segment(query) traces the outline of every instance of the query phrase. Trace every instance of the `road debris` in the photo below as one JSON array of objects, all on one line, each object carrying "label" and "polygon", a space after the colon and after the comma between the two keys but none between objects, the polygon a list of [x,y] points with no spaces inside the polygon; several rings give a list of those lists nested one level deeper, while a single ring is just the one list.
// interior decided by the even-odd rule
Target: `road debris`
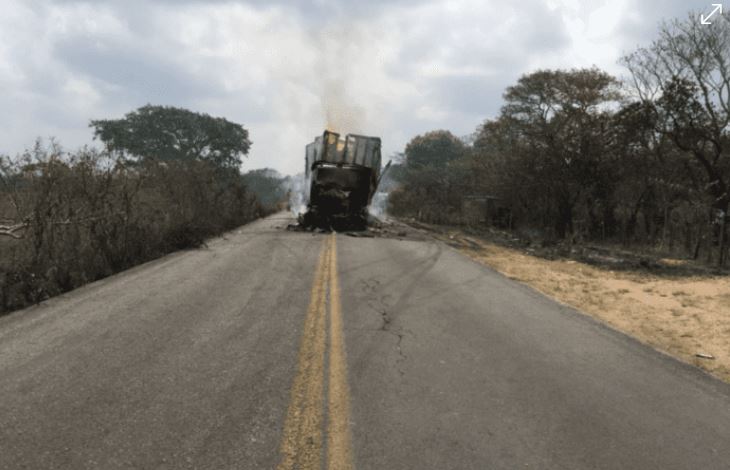
[{"label": "road debris", "polygon": [[285,227],[287,231],[318,233],[324,233],[337,232],[349,237],[358,238],[388,238],[401,240],[422,241],[433,239],[425,232],[388,217],[380,218],[369,215],[365,227],[359,229],[345,228],[334,226],[328,226],[322,227],[314,225],[308,225],[299,223],[295,224],[290,224]]},{"label": "road debris", "polygon": [[344,232],[344,234],[351,237],[360,238],[375,238],[375,234],[371,232],[365,231],[346,231],[348,232]]}]

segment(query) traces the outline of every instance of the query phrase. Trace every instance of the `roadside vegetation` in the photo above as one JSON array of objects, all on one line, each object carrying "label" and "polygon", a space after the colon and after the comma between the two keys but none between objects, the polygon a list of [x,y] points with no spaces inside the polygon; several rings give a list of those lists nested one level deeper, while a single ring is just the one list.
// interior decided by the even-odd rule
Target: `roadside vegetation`
[{"label": "roadside vegetation", "polygon": [[712,26],[701,25],[694,15],[662,25],[658,39],[622,59],[628,75],[624,82],[597,68],[570,70],[541,70],[526,74],[506,90],[500,115],[483,123],[471,137],[458,138],[447,130],[436,130],[413,138],[390,175],[398,184],[389,197],[388,212],[430,232],[483,263],[566,304],[571,305],[656,348],[730,381],[730,283],[728,275],[728,211],[730,200],[730,17],[719,18]]},{"label": "roadside vegetation", "polygon": [[40,142],[20,156],[0,158],[0,313],[18,309],[173,251],[202,245],[206,239],[271,212],[274,207],[262,203],[247,187],[248,183],[239,167],[251,144],[246,130],[239,124],[177,108],[145,106],[117,120],[91,121],[95,136],[104,143],[104,151],[87,148],[72,152],[65,151],[55,142],[44,144]]},{"label": "roadside vegetation", "polygon": [[594,317],[626,333],[655,348],[705,370],[730,384],[730,278],[716,274],[716,268],[691,261],[666,258],[649,258],[632,251],[594,246],[575,245],[568,249],[564,246],[526,247],[522,240],[514,237],[509,231],[413,223],[415,228],[422,229],[477,261],[487,265],[514,280],[525,284],[559,301]]},{"label": "roadside vegetation", "polygon": [[468,225],[476,227],[494,226],[509,230],[533,246],[596,243],[696,260],[717,266],[727,266],[730,191],[730,17],[720,17],[711,26],[701,25],[694,15],[662,25],[657,40],[622,59],[628,74],[624,82],[599,69],[541,70],[526,74],[504,92],[504,104],[497,118],[486,120],[470,138],[458,138],[445,130],[438,130],[413,138],[390,175],[400,183],[389,197],[389,213],[427,223]]}]

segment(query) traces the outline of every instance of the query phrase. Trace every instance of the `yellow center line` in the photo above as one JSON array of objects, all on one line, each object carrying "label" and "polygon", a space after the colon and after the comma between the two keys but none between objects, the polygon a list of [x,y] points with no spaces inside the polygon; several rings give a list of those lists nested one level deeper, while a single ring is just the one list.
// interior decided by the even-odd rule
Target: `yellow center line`
[{"label": "yellow center line", "polygon": [[344,346],[342,317],[340,301],[339,282],[337,270],[337,252],[336,237],[334,232],[331,237],[330,278],[330,343],[329,366],[329,391],[328,410],[329,414],[328,427],[327,456],[328,469],[339,470],[349,470],[353,468],[351,453],[351,438],[349,424],[349,390],[347,380],[347,366]]},{"label": "yellow center line", "polygon": [[309,306],[303,330],[298,359],[298,370],[292,386],[290,400],[284,427],[281,446],[282,459],[278,467],[279,470],[307,469],[318,470],[322,468],[324,398],[325,369],[327,294],[329,290],[329,331],[328,398],[326,402],[328,414],[326,462],[328,470],[353,470],[349,418],[349,394],[338,274],[336,237],[334,233],[323,242],[313,282]]},{"label": "yellow center line", "polygon": [[311,291],[311,298],[303,330],[298,359],[298,371],[291,390],[290,402],[285,423],[281,447],[282,459],[278,467],[279,470],[298,469],[321,469],[323,386],[325,342],[325,314],[327,287],[329,273],[328,264],[330,251],[328,243],[323,243]]}]

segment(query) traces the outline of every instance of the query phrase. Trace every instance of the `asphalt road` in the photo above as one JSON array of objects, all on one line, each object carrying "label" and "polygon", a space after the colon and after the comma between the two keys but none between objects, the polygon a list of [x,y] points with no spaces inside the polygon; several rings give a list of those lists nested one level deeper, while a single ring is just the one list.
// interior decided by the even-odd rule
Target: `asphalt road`
[{"label": "asphalt road", "polygon": [[207,248],[177,253],[0,319],[0,469],[177,468],[223,469],[316,468],[347,469],[730,469],[730,387],[654,351],[435,242],[286,232],[287,216],[278,214],[211,242]]}]

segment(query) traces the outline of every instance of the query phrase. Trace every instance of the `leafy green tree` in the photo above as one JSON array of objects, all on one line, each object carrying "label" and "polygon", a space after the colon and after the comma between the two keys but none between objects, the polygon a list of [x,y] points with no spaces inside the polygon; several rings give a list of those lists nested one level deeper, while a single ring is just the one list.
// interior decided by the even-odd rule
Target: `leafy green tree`
[{"label": "leafy green tree", "polygon": [[242,157],[248,154],[251,144],[248,132],[242,125],[223,119],[174,107],[146,105],[125,115],[123,119],[101,120],[92,120],[89,126],[94,128],[94,137],[100,139],[110,151],[119,151],[129,156],[140,160],[175,161],[191,161],[196,160],[209,162],[220,168],[238,168]]}]

